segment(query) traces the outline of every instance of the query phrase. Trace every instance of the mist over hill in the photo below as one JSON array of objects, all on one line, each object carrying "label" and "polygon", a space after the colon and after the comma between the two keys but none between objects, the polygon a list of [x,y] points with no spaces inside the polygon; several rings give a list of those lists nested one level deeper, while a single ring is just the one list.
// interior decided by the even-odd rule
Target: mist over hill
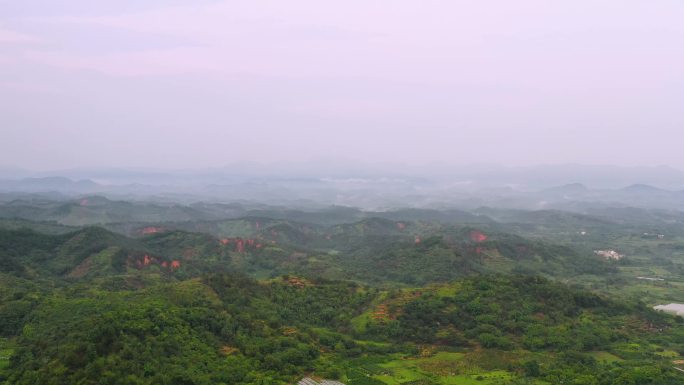
[{"label": "mist over hill", "polygon": [[459,382],[489,385],[547,384],[581,378],[573,383],[598,385],[684,383],[680,373],[684,336],[681,318],[654,311],[654,305],[678,301],[684,286],[684,212],[679,192],[644,177],[625,179],[604,174],[615,185],[602,187],[580,178],[540,184],[532,176],[444,174],[327,174],[323,176],[293,173],[231,174],[224,172],[92,172],[3,178],[0,205],[0,347],[0,384],[49,383],[53,381],[118,384],[120,378],[139,379],[141,384],[291,384],[306,376],[336,379],[347,385],[433,385]]},{"label": "mist over hill", "polygon": [[19,172],[15,169],[0,172],[0,201],[9,202],[27,193],[35,194],[35,198],[72,199],[89,195],[100,195],[112,199],[149,201],[187,204],[199,201],[218,203],[244,202],[314,208],[335,205],[381,210],[403,207],[475,209],[483,206],[516,209],[555,209],[583,212],[599,207],[635,207],[651,209],[684,209],[684,172],[670,167],[634,167],[567,165],[515,168],[495,166],[449,167],[440,164],[427,167],[392,165],[365,167],[353,163],[346,167],[339,165],[299,163],[276,165],[243,164],[217,169],[193,170],[79,169],[45,172]]},{"label": "mist over hill", "polygon": [[684,1],[393,1],[65,0],[0,1],[0,385],[684,385],[684,158],[681,154],[684,89]]}]

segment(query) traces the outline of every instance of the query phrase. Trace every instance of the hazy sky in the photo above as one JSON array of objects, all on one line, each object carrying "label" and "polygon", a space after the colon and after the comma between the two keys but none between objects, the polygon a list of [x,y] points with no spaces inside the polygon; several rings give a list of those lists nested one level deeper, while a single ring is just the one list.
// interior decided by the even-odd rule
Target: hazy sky
[{"label": "hazy sky", "polygon": [[326,158],[415,163],[443,162],[457,164],[482,162],[521,165],[541,163],[666,164],[684,168],[684,2],[680,0],[499,0],[274,1],[121,0],[0,0],[0,165],[42,169],[95,166],[207,167],[242,161],[275,162]]}]

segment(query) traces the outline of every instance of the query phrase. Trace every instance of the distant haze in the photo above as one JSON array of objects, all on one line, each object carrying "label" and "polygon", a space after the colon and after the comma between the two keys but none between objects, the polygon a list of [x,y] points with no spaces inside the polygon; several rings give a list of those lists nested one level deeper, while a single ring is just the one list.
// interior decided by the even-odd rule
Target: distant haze
[{"label": "distant haze", "polygon": [[490,163],[517,166],[570,163],[684,167],[684,1],[593,0],[567,1],[530,0],[468,1],[449,0],[325,1],[43,0],[0,0],[0,165],[38,170],[99,167],[202,168],[246,162],[270,164],[313,161],[405,164],[409,165]]}]

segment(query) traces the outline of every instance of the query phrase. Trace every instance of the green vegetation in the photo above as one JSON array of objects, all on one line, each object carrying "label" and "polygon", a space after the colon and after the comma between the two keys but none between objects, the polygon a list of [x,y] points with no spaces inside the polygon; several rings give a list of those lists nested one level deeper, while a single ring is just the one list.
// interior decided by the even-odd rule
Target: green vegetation
[{"label": "green vegetation", "polygon": [[[13,357],[1,367],[10,384],[111,384],[128,383],[151,384],[235,384],[288,383],[305,373],[342,379],[352,384],[457,383],[505,383],[529,378],[554,383],[562,378],[603,378],[602,382],[574,382],[580,384],[614,384],[606,379],[648,377],[654,383],[671,383],[681,378],[669,365],[684,338],[684,328],[673,318],[634,304],[612,300],[536,277],[483,276],[457,281],[455,295],[438,287],[426,288],[418,295],[405,290],[388,293],[346,282],[309,281],[290,276],[264,283],[236,274],[211,274],[201,278],[154,284],[144,289],[110,290],[84,283],[69,285],[43,294],[17,331],[12,347],[4,340],[2,352]],[[386,319],[372,318],[365,330],[355,330],[356,317],[385,303],[389,311]]]},{"label": "green vegetation", "polygon": [[[352,221],[344,224],[309,213],[281,211],[226,220],[202,219],[183,222],[120,222],[101,227],[70,228],[54,223],[9,219],[0,221],[0,384],[291,384],[306,375],[339,380],[349,385],[526,384],[623,385],[684,383],[684,374],[674,368],[684,356],[684,320],[651,310],[651,306],[666,301],[681,302],[684,294],[684,239],[677,238],[675,224],[642,232],[639,224],[626,224],[556,213],[493,212],[507,220],[499,222],[453,211],[448,215],[480,223],[453,224],[440,212],[406,210],[369,218],[356,210],[330,211]],[[627,255],[622,261],[607,261],[593,254],[593,249],[616,249]],[[105,213],[111,202],[94,200]],[[589,236],[570,230],[587,225]],[[668,232],[662,239],[642,234]],[[197,205],[193,210],[205,214],[207,209]],[[74,207],[60,208],[72,216]],[[639,281],[638,276],[663,278]]]}]

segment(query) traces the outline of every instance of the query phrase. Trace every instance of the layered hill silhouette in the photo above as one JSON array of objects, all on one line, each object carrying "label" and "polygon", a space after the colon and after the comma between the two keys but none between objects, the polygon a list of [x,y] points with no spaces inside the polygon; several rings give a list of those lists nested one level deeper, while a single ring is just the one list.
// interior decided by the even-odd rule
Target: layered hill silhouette
[{"label": "layered hill silhouette", "polygon": [[[134,236],[127,236],[99,227],[90,227],[59,234],[45,234],[29,228],[0,229],[0,251],[3,255],[4,270],[20,277],[46,277],[71,280],[85,279],[110,275],[152,274],[171,279],[191,277],[214,271],[238,271],[258,277],[268,277],[288,273],[365,282],[380,280],[398,284],[419,284],[444,281],[476,273],[511,272],[560,276],[588,273],[602,274],[611,270],[610,265],[590,253],[579,252],[571,248],[500,232],[491,232],[483,228],[372,218],[349,224],[326,226],[250,217],[211,225],[145,226],[133,230]],[[188,227],[205,232],[188,231]]]}]

